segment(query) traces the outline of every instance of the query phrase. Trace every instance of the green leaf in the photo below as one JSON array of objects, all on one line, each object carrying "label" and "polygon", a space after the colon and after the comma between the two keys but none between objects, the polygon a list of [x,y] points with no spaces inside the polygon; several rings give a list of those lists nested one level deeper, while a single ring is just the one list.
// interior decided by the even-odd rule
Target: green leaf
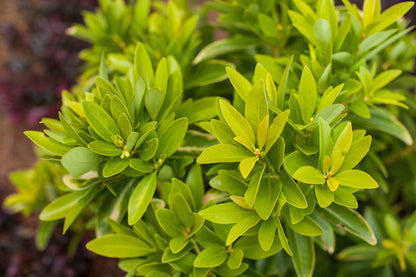
[{"label": "green leaf", "polygon": [[216,267],[222,264],[226,261],[228,254],[224,247],[217,247],[213,246],[205,249],[200,252],[194,261],[193,266],[199,268],[211,268]]},{"label": "green leaf", "polygon": [[296,224],[292,224],[290,220],[285,220],[285,221],[289,227],[297,233],[298,233],[304,236],[311,236],[309,237],[317,236],[321,235],[323,232],[322,228],[314,221],[309,217],[307,215],[302,221]]},{"label": "green leaf", "polygon": [[369,36],[363,40],[359,46],[359,51],[362,53],[366,52],[377,46],[378,46],[383,42],[387,40],[391,35],[397,31],[398,30],[394,29],[392,30],[385,31],[383,32],[379,32]]},{"label": "green leaf", "polygon": [[233,38],[229,38],[221,40],[218,40],[209,44],[202,49],[198,54],[193,61],[193,64],[197,64],[203,61],[215,58],[226,54],[235,52],[243,50],[251,47],[258,43],[257,39],[246,37],[235,37]]},{"label": "green leaf", "polygon": [[207,208],[200,211],[199,214],[208,220],[215,223],[224,224],[231,224],[236,223],[246,218],[257,214],[253,211],[244,209],[231,202],[227,202],[229,203],[218,204]]},{"label": "green leaf", "polygon": [[239,147],[231,145],[225,144],[218,144],[209,147],[203,151],[197,159],[197,163],[203,164],[218,163],[226,163],[239,162],[244,159],[252,157],[248,152]]},{"label": "green leaf", "polygon": [[345,156],[345,158],[340,169],[339,170],[340,172],[352,169],[365,157],[369,150],[371,143],[372,139],[371,136],[366,136],[364,137],[359,139],[351,144],[351,146],[348,152]]},{"label": "green leaf", "polygon": [[230,254],[227,260],[227,266],[231,269],[235,269],[240,268],[242,261],[244,257],[244,252],[239,248],[234,248]]},{"label": "green leaf", "polygon": [[354,210],[333,204],[333,205],[321,210],[336,224],[342,223],[344,227],[343,228],[348,232],[363,240],[372,245],[375,245],[377,242],[376,238],[373,232],[368,224],[361,215],[354,211]]},{"label": "green leaf", "polygon": [[245,138],[249,142],[251,147],[254,148],[255,142],[255,138],[253,130],[248,121],[232,106],[224,100],[220,100],[219,102],[222,113],[227,123],[236,136]]},{"label": "green leaf", "polygon": [[290,10],[289,9],[288,14],[293,24],[300,33],[311,42],[315,45],[315,39],[313,35],[314,31],[313,29],[313,25],[303,16],[295,11]]},{"label": "green leaf", "polygon": [[289,78],[289,71],[290,71],[294,56],[292,54],[292,56],[289,62],[286,66],[283,74],[281,78],[277,92],[277,103],[273,102],[280,110],[283,110],[284,106],[286,91],[287,86]]},{"label": "green leaf", "polygon": [[111,157],[120,155],[123,151],[122,149],[114,145],[115,144],[105,142],[100,140],[96,140],[88,144],[88,148],[95,152],[96,153],[103,156],[107,156]]},{"label": "green leaf", "polygon": [[306,105],[304,110],[302,110],[302,115],[304,123],[307,124],[310,122],[310,118],[311,118],[314,112],[316,103],[317,92],[315,80],[311,71],[308,67],[305,67],[302,73],[302,74],[299,86],[299,95]]},{"label": "green leaf", "polygon": [[154,252],[154,249],[152,248],[146,243],[140,239],[131,236],[120,234],[109,234],[93,240],[86,244],[86,248],[91,251],[102,256],[114,258],[125,258],[140,257],[144,257]]},{"label": "green leaf", "polygon": [[313,273],[315,264],[315,253],[314,244],[312,238],[300,235],[288,229],[287,232],[293,254],[292,259],[296,272],[299,277],[311,277]]},{"label": "green leaf", "polygon": [[350,122],[348,122],[348,123],[339,136],[334,145],[331,156],[331,168],[330,173],[335,174],[339,169],[341,167],[346,154],[349,150],[352,143],[352,127]]},{"label": "green leaf", "polygon": [[255,164],[259,159],[258,155],[253,157],[246,158],[242,160],[241,161],[239,165],[239,169],[243,177],[243,178],[247,178],[250,173],[252,170]]},{"label": "green leaf", "polygon": [[384,215],[384,223],[385,229],[390,238],[391,238],[396,242],[399,244],[401,244],[403,240],[401,227],[399,222],[398,221],[392,214],[388,213]]},{"label": "green leaf", "polygon": [[205,187],[201,166],[199,165],[194,165],[189,171],[186,179],[186,183],[187,183],[192,193],[193,198],[196,206],[196,209],[199,210],[202,204],[202,202],[205,192]]},{"label": "green leaf", "polygon": [[149,173],[153,171],[154,170],[154,166],[151,164],[139,159],[133,158],[134,159],[130,159],[129,166],[134,169],[142,173]]},{"label": "green leaf", "polygon": [[412,137],[409,132],[403,124],[395,117],[386,111],[381,109],[370,108],[371,118],[367,119],[361,118],[357,116],[352,116],[352,122],[357,125],[362,127],[367,130],[375,130],[383,132],[391,135],[401,140],[408,145],[412,145],[413,141]]},{"label": "green leaf", "polygon": [[116,175],[120,173],[126,169],[129,165],[129,159],[122,159],[119,157],[113,157],[105,163],[103,170],[103,176],[106,178],[108,178]]},{"label": "green leaf", "polygon": [[95,103],[91,102],[83,101],[82,106],[87,120],[90,126],[99,136],[107,142],[112,143],[112,136],[117,135],[121,135],[120,131],[116,123],[110,115],[99,105]]},{"label": "green leaf", "polygon": [[180,194],[186,201],[189,206],[193,209],[195,209],[195,205],[193,197],[191,190],[192,189],[180,180],[175,178],[172,178],[172,184],[169,195],[168,200],[168,202],[169,206],[173,206],[174,198],[176,194]]},{"label": "green leaf", "polygon": [[236,70],[230,67],[227,67],[226,70],[230,81],[238,95],[245,101],[246,97],[249,93],[252,88],[252,86],[250,82]]},{"label": "green leaf", "polygon": [[273,240],[273,244],[271,248],[267,251],[264,251],[261,247],[258,242],[258,237],[259,236],[256,235],[252,236],[246,236],[242,237],[234,244],[234,248],[239,248],[243,250],[244,252],[244,257],[247,259],[258,260],[274,255],[279,252],[282,248],[281,243],[280,245],[280,240],[276,239]]},{"label": "green leaf", "polygon": [[264,165],[261,169],[257,170],[253,175],[251,179],[247,189],[244,194],[244,196],[246,203],[250,206],[248,207],[253,207],[254,204],[259,190],[260,185],[266,166]]},{"label": "green leaf", "polygon": [[47,151],[53,154],[60,156],[64,156],[71,148],[71,147],[58,142],[51,138],[45,136],[45,134],[41,132],[37,131],[26,131],[23,133],[37,145]]},{"label": "green leaf", "polygon": [[177,193],[176,194],[173,198],[173,201],[171,201],[171,205],[170,207],[177,217],[182,224],[187,227],[191,227],[194,224],[192,215],[192,211],[187,202],[181,194]]},{"label": "green leaf", "polygon": [[151,117],[153,121],[154,120],[156,119],[163,105],[163,103],[165,96],[158,88],[153,88],[149,90],[148,90],[145,96],[145,106]]},{"label": "green leaf", "polygon": [[385,10],[380,16],[377,21],[374,22],[368,26],[369,34],[374,34],[383,30],[395,22],[400,18],[406,14],[413,6],[415,2],[407,1],[409,2],[404,2],[396,4]]},{"label": "green leaf", "polygon": [[[177,237],[183,235],[183,233],[181,229],[182,227],[174,212],[172,210],[168,210],[168,209],[163,208],[156,211],[156,215],[157,221],[164,231],[171,237]],[[178,252],[173,252],[176,253]]]},{"label": "green leaf", "polygon": [[286,174],[282,172],[280,176],[283,185],[282,187],[282,191],[288,203],[297,208],[304,209],[308,207],[308,204],[304,195],[296,183]]},{"label": "green leaf", "polygon": [[136,78],[137,80],[140,76],[145,82],[152,84],[153,84],[154,76],[154,72],[151,60],[147,52],[144,44],[140,43],[138,43],[135,51],[134,60],[134,70]]},{"label": "green leaf", "polygon": [[156,88],[163,94],[161,95],[166,95],[166,93],[168,78],[167,65],[166,58],[162,58],[159,63],[155,73],[154,86]]},{"label": "green leaf", "polygon": [[289,245],[288,239],[287,238],[285,234],[281,223],[279,218],[275,218],[274,221],[275,226],[277,227],[278,235],[280,241],[283,247],[288,255],[293,256],[293,253]]},{"label": "green leaf", "polygon": [[190,89],[196,87],[208,86],[208,85],[220,82],[227,79],[227,75],[226,68],[233,66],[232,64],[224,61],[218,60],[210,60],[205,62],[197,64],[193,70],[194,72],[189,80],[185,84],[185,89]]},{"label": "green leaf", "polygon": [[258,232],[258,240],[261,247],[264,251],[268,251],[272,247],[276,232],[276,225],[275,220],[274,218],[270,218],[267,220],[262,222],[260,226],[260,228]]},{"label": "green leaf", "polygon": [[293,178],[301,182],[308,184],[324,184],[326,179],[324,175],[319,171],[313,167],[311,166],[305,166],[300,168],[293,174]]},{"label": "green leaf", "polygon": [[274,178],[262,178],[259,189],[254,203],[254,207],[259,216],[264,220],[268,219],[274,209],[278,199],[282,188],[282,184],[280,179]]},{"label": "green leaf", "polygon": [[247,231],[261,221],[261,218],[257,215],[253,215],[245,218],[237,222],[231,229],[228,235],[226,240],[226,244],[227,246],[231,244],[237,239],[241,236]]},{"label": "green leaf", "polygon": [[209,120],[213,118],[217,115],[216,104],[218,97],[204,97],[195,101],[191,101],[187,100],[176,112],[176,116],[179,118],[184,117],[188,118],[189,124],[202,121]]},{"label": "green leaf", "polygon": [[148,175],[141,180],[136,186],[129,200],[128,207],[128,221],[129,225],[135,224],[142,217],[148,206],[153,196],[156,189],[157,183],[156,173],[151,173],[153,174]]},{"label": "green leaf", "polygon": [[[264,82],[263,80],[258,80],[246,96],[245,103],[245,117],[250,124],[253,130],[257,130],[261,121],[268,115],[268,108],[267,101],[265,93]],[[240,135],[235,134],[238,136]]]},{"label": "green leaf", "polygon": [[99,161],[98,156],[94,152],[87,148],[83,147],[76,147],[67,152],[62,158],[61,161],[62,165],[68,170],[72,177],[77,178],[91,170],[95,169]]},{"label": "green leaf", "polygon": [[332,40],[331,26],[329,22],[327,20],[323,19],[319,19],[315,22],[314,27],[314,36],[317,42],[320,43],[321,47],[326,47]]},{"label": "green leaf", "polygon": [[149,140],[148,140],[143,143],[139,149],[139,155],[142,160],[147,161],[148,161],[154,157],[158,148],[158,140],[157,138],[153,138]]},{"label": "green leaf", "polygon": [[162,263],[167,263],[179,260],[183,258],[193,247],[191,244],[188,244],[187,246],[178,253],[173,253],[169,247],[164,250],[166,251],[164,251],[161,259]]},{"label": "green leaf", "polygon": [[318,201],[320,207],[324,208],[327,207],[333,203],[334,199],[334,194],[329,188],[327,184],[322,184],[324,185],[316,185],[315,187],[315,191],[316,197]]},{"label": "green leaf", "polygon": [[187,118],[181,118],[174,121],[168,126],[166,130],[159,135],[159,139],[157,153],[156,153],[158,157],[163,157],[161,156],[169,157],[176,152],[178,148],[182,145],[184,138],[188,128],[188,122]]},{"label": "green leaf", "polygon": [[310,166],[315,167],[315,163],[314,159],[310,156],[305,155],[305,154],[300,151],[294,151],[285,157],[284,162],[285,168],[288,173],[293,176],[294,173],[301,167],[306,166]]},{"label": "green leaf", "polygon": [[56,199],[52,202],[47,205],[42,211],[39,216],[40,220],[47,221],[51,221],[59,219],[66,217],[67,213],[81,200],[84,195],[85,191],[76,191],[78,192],[73,192],[65,194]]},{"label": "green leaf", "polygon": [[36,236],[36,248],[41,251],[45,250],[48,245],[50,239],[57,224],[57,222],[51,221],[40,221]]},{"label": "green leaf", "polygon": [[279,37],[278,26],[277,28],[277,23],[274,22],[272,18],[264,14],[260,14],[258,15],[259,25],[264,35],[268,37]]},{"label": "green leaf", "polygon": [[267,153],[277,140],[280,136],[285,126],[289,116],[290,112],[290,110],[286,110],[275,117],[273,121],[268,130],[266,144],[265,153]]},{"label": "green leaf", "polygon": [[[107,93],[109,96],[120,95],[120,93],[107,81],[103,78],[99,76],[98,76],[95,81],[96,81],[96,86],[98,91],[101,96],[102,97],[104,97]],[[75,101],[74,103],[76,103]]]},{"label": "green leaf", "polygon": [[377,188],[378,186],[377,182],[369,175],[366,172],[358,170],[349,170],[338,173],[335,177],[340,183],[340,185],[349,187],[366,189],[370,189]]}]

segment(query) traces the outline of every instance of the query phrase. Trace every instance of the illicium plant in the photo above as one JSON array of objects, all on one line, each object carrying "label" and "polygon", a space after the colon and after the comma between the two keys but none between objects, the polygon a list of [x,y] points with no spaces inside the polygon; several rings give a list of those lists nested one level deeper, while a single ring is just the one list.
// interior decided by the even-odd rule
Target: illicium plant
[{"label": "illicium plant", "polygon": [[[40,220],[53,223],[64,218],[63,231],[73,228],[94,230],[96,237],[85,246],[97,254],[120,259],[119,267],[132,276],[313,276],[316,259],[320,259],[315,276],[382,274],[386,276],[412,276],[415,272],[415,201],[398,202],[415,193],[415,160],[411,156],[416,129],[414,96],[409,91],[416,86],[408,83],[413,56],[406,49],[414,49],[415,42],[402,17],[414,4],[409,2],[398,4],[382,12],[379,0],[365,0],[362,11],[346,0],[343,6],[335,6],[332,0],[305,1],[299,0],[271,1],[209,1],[201,10],[190,6],[183,0],[165,2],[140,0],[126,4],[120,0],[102,0],[98,12],[85,14],[85,26],[75,26],[70,32],[92,43],[92,47],[81,54],[86,64],[80,85],[74,88],[74,93],[64,92],[59,119],[44,119],[45,132],[27,131],[26,135],[41,149],[44,168],[57,180],[55,198],[36,206],[33,200],[11,196],[5,204],[29,211],[34,207],[41,207]],[[32,179],[13,178],[23,194],[33,185]],[[389,165],[408,166],[405,179],[398,169],[390,173]],[[55,224],[40,229],[43,245]],[[335,254],[340,261],[354,261],[346,266],[328,258],[324,253]],[[218,21],[210,24],[204,20],[213,11],[219,14]],[[226,30],[228,37],[215,40],[215,30]],[[400,191],[398,184],[405,186],[407,193]],[[363,206],[364,218],[356,209]]]}]

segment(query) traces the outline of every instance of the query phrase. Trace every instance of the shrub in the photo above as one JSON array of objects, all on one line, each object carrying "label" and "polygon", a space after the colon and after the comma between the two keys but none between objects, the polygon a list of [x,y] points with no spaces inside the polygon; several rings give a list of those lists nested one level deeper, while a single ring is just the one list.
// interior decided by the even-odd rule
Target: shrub
[{"label": "shrub", "polygon": [[[92,47],[80,55],[87,63],[80,83],[71,93],[64,92],[59,120],[45,119],[45,132],[27,131],[26,135],[44,151],[42,163],[51,163],[62,167],[63,187],[58,187],[60,196],[43,208],[39,218],[43,221],[64,220],[64,232],[77,221],[83,228],[94,230],[97,237],[86,245],[88,249],[100,255],[120,259],[119,267],[130,276],[259,276],[268,275],[291,276],[312,276],[317,261],[316,275],[326,276],[331,271],[338,276],[413,275],[416,267],[416,214],[414,210],[415,183],[413,150],[415,101],[411,91],[416,83],[412,73],[415,50],[414,35],[401,17],[414,5],[410,1],[398,4],[382,12],[379,1],[365,0],[362,12],[347,0],[343,1],[346,6],[335,6],[332,0],[305,1],[299,0],[273,1],[210,1],[201,9],[187,6],[187,1],[153,2],[142,0],[127,5],[122,1],[102,0],[96,13],[84,13],[85,26],[75,25],[71,33],[92,43]],[[214,11],[220,17],[213,23],[207,20]],[[226,32],[226,38],[216,39],[218,29]],[[324,253],[337,254],[338,262]]]}]

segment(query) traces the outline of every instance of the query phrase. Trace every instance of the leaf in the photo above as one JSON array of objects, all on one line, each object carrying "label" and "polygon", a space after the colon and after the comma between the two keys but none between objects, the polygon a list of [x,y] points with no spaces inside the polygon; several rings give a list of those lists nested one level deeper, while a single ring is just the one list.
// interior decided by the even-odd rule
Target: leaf
[{"label": "leaf", "polygon": [[274,223],[277,228],[278,234],[279,239],[283,247],[288,255],[293,256],[293,253],[289,245],[288,239],[287,238],[285,234],[281,223],[279,218],[275,218]]},{"label": "leaf", "polygon": [[298,13],[291,10],[290,11],[289,9],[288,14],[293,24],[300,33],[311,42],[315,45],[315,39],[313,35],[313,26],[305,17]]},{"label": "leaf", "polygon": [[383,30],[395,22],[400,18],[406,14],[413,6],[414,2],[409,1],[407,2],[398,3],[385,10],[380,16],[377,21],[374,22],[368,26],[369,34],[373,34]]},{"label": "leaf", "polygon": [[366,172],[358,170],[349,170],[338,173],[335,177],[338,181],[339,181],[340,185],[349,187],[366,189],[370,189],[377,188],[378,186],[377,182],[369,175]]},{"label": "leaf", "polygon": [[138,43],[135,50],[134,61],[134,72],[137,79],[140,77],[146,82],[152,84],[153,84],[154,76],[154,72],[151,60],[147,52],[144,44],[142,43]]},{"label": "leaf", "polygon": [[258,192],[266,166],[264,165],[261,169],[257,170],[253,175],[251,179],[247,189],[244,194],[244,199],[245,197],[246,203],[250,206],[248,207],[253,207],[254,204],[257,197]]},{"label": "leaf", "polygon": [[144,161],[139,159],[133,158],[134,159],[130,159],[129,166],[134,169],[142,173],[149,173],[153,171],[155,169],[153,165]]},{"label": "leaf", "polygon": [[231,202],[227,202],[229,203],[217,204],[207,208],[200,211],[199,214],[205,218],[205,219],[215,223],[224,224],[230,224],[237,223],[243,219],[257,214],[253,211],[244,209]]},{"label": "leaf", "polygon": [[245,105],[245,117],[250,124],[253,130],[257,130],[261,121],[268,115],[268,108],[267,101],[265,93],[264,82],[263,80],[258,80],[246,96]]},{"label": "leaf", "polygon": [[240,268],[242,261],[244,257],[244,252],[239,248],[234,248],[230,254],[227,260],[227,266],[231,269],[235,269]]},{"label": "leaf", "polygon": [[252,88],[252,86],[250,82],[236,70],[230,67],[227,67],[226,70],[230,81],[238,95],[245,101],[246,97],[249,93]]},{"label": "leaf", "polygon": [[182,145],[184,138],[188,128],[188,122],[187,118],[181,118],[172,122],[165,131],[160,134],[158,143],[157,156],[160,157],[164,156],[169,157],[176,152],[178,148]]},{"label": "leaf", "polygon": [[176,112],[177,119],[178,118],[184,117],[188,118],[188,122],[189,124],[202,121],[209,120],[213,118],[217,115],[216,104],[218,97],[205,97],[194,101],[186,101]]},{"label": "leaf", "polygon": [[263,220],[267,220],[270,216],[275,207],[279,197],[282,188],[282,184],[280,180],[276,178],[263,178],[260,183],[260,186],[254,203],[254,207],[257,213]]},{"label": "leaf", "polygon": [[388,213],[384,215],[384,223],[385,229],[390,238],[391,238],[396,242],[400,244],[403,240],[401,227],[399,222],[398,221],[392,214]]},{"label": "leaf", "polygon": [[290,71],[294,56],[292,55],[289,62],[286,66],[283,74],[281,78],[277,92],[277,103],[273,102],[280,110],[283,110],[284,106],[286,91],[287,86],[289,78],[289,71]]},{"label": "leaf", "polygon": [[148,206],[155,192],[157,183],[156,172],[151,174],[144,177],[136,186],[129,200],[128,205],[128,221],[129,225],[135,224],[142,217]]},{"label": "leaf", "polygon": [[148,90],[145,96],[145,106],[151,117],[153,121],[154,120],[156,119],[163,105],[164,100],[165,96],[158,88],[153,88]]},{"label": "leaf", "polygon": [[285,221],[289,227],[297,233],[298,233],[304,236],[311,236],[309,237],[317,236],[321,235],[323,232],[322,228],[314,221],[309,217],[307,215],[303,220],[298,223],[294,224],[292,224],[290,220],[285,220]]},{"label": "leaf", "polygon": [[194,224],[192,215],[192,211],[189,205],[184,198],[180,193],[176,193],[173,198],[173,201],[171,201],[171,205],[170,207],[171,209],[175,214],[181,223],[185,226],[190,228]]},{"label": "leaf", "polygon": [[287,232],[293,254],[292,259],[296,272],[299,277],[311,277],[313,273],[315,264],[315,253],[314,244],[312,238],[300,235],[288,229]]},{"label": "leaf", "polygon": [[111,143],[106,142],[99,140],[95,140],[97,141],[92,141],[92,142],[88,144],[88,148],[95,152],[96,153],[103,156],[110,156],[108,157],[116,156],[120,155],[123,151],[122,149],[118,147]]},{"label": "leaf", "polygon": [[340,172],[352,169],[365,157],[369,150],[371,143],[372,139],[371,136],[366,136],[364,137],[359,139],[351,144],[351,146],[348,152],[345,156],[345,158],[340,169],[339,170]]},{"label": "leaf", "polygon": [[255,138],[253,130],[248,121],[232,106],[225,101],[221,99],[219,102],[222,113],[227,123],[233,132],[236,136],[240,136],[244,138],[249,142],[251,147],[254,148],[255,142]]},{"label": "leaf", "polygon": [[306,106],[305,105],[305,110],[302,110],[302,116],[305,124],[309,123],[315,109],[317,93],[316,85],[315,80],[311,71],[308,67],[305,67],[302,73],[302,74],[299,86],[299,94],[301,98],[304,102]]},{"label": "leaf", "polygon": [[45,221],[51,221],[59,219],[64,218],[67,214],[82,198],[85,192],[83,191],[76,191],[78,192],[73,192],[65,194],[56,199],[52,202],[47,205],[42,211],[39,216],[39,219]]},{"label": "leaf", "polygon": [[53,154],[60,156],[64,156],[71,148],[71,147],[58,142],[52,139],[53,138],[46,137],[44,133],[37,131],[26,131],[23,133],[37,145],[47,151]]},{"label": "leaf", "polygon": [[234,225],[231,229],[227,237],[226,242],[226,246],[230,245],[247,231],[261,221],[261,218],[257,215],[252,215],[241,220]]},{"label": "leaf", "polygon": [[144,257],[154,252],[154,249],[150,247],[147,243],[138,238],[122,234],[109,234],[93,240],[86,244],[86,248],[91,251],[102,256],[114,258],[123,258]]},{"label": "leaf", "polygon": [[193,266],[197,268],[211,268],[216,267],[222,264],[226,261],[228,255],[227,252],[224,247],[220,247],[212,246],[201,251],[196,258],[193,263]]},{"label": "leaf", "polygon": [[397,29],[393,29],[387,31],[375,33],[376,34],[371,35],[366,38],[360,43],[359,48],[358,50],[362,53],[366,52],[377,46],[379,46],[382,42],[386,41],[389,37],[397,31]]},{"label": "leaf", "polygon": [[330,217],[331,220],[336,224],[342,223],[344,229],[350,233],[372,245],[375,245],[377,242],[376,238],[373,232],[368,224],[361,215],[354,211],[354,210],[333,204],[325,209],[322,209],[323,213]]},{"label": "leaf", "polygon": [[412,145],[413,141],[412,137],[409,132],[403,124],[395,117],[386,111],[381,109],[370,108],[371,118],[367,119],[361,118],[357,116],[352,116],[352,122],[357,125],[362,127],[367,130],[375,130],[383,132],[391,135],[401,140],[408,145]]},{"label": "leaf", "polygon": [[[183,235],[182,228],[182,227],[174,212],[172,210],[168,210],[168,209],[163,208],[161,209],[157,209],[156,214],[157,221],[158,223],[167,234],[171,237],[178,237],[182,235]],[[174,251],[175,254],[181,250],[177,251]]]},{"label": "leaf", "polygon": [[315,192],[317,200],[318,200],[319,206],[323,208],[327,207],[332,204],[334,200],[334,196],[333,192],[329,189],[328,185],[324,184],[322,185],[316,185],[315,188]]},{"label": "leaf", "polygon": [[301,182],[308,184],[324,184],[326,180],[324,175],[319,171],[313,167],[311,166],[305,166],[300,168],[293,174],[293,178]]},{"label": "leaf", "polygon": [[82,106],[87,120],[91,128],[103,139],[107,142],[112,143],[112,135],[121,135],[120,131],[116,123],[113,119],[102,107],[95,103],[91,102],[83,101]]},{"label": "leaf", "polygon": [[242,237],[234,244],[234,248],[239,248],[243,250],[244,252],[244,256],[246,259],[259,260],[274,255],[279,252],[282,248],[282,247],[279,240],[274,238],[272,246],[269,251],[264,251],[261,247],[258,242],[258,237],[259,236],[255,235],[253,236],[246,236]]},{"label": "leaf", "polygon": [[197,163],[203,164],[218,163],[240,162],[243,159],[251,157],[248,152],[238,147],[232,145],[226,144],[218,144],[209,147],[203,151],[197,159]]},{"label": "leaf", "polygon": [[193,61],[193,64],[197,64],[203,61],[211,59],[227,54],[243,50],[251,47],[258,43],[257,39],[246,37],[232,37],[234,38],[229,38],[221,40],[218,40],[209,44],[202,49],[198,54]]},{"label": "leaf", "polygon": [[290,112],[290,110],[286,110],[275,117],[272,123],[269,128],[267,135],[267,139],[266,144],[265,153],[267,153],[277,140],[280,136],[285,126],[289,116]]},{"label": "leaf", "polygon": [[57,224],[57,222],[53,221],[52,222],[48,221],[40,221],[36,236],[36,248],[41,251],[45,250],[48,245],[49,242],[55,228]]},{"label": "leaf", "polygon": [[129,165],[129,159],[122,159],[119,157],[113,157],[105,163],[103,170],[103,176],[106,178],[108,178],[116,175],[124,171]]},{"label": "leaf", "polygon": [[264,251],[268,251],[272,247],[274,239],[275,239],[276,228],[275,219],[271,218],[261,223],[260,228],[258,232],[258,240],[261,247]]},{"label": "leaf", "polygon": [[208,86],[208,85],[220,82],[227,79],[227,75],[226,68],[232,67],[233,64],[220,60],[210,60],[205,62],[197,64],[195,67],[192,71],[193,71],[192,77],[185,84],[185,89],[190,89],[196,87]]},{"label": "leaf", "polygon": [[322,48],[327,46],[332,40],[331,26],[329,22],[325,19],[319,19],[315,22],[314,27],[314,36],[316,40],[320,44]]},{"label": "leaf", "polygon": [[338,137],[334,145],[331,156],[331,168],[330,172],[331,174],[335,174],[339,169],[341,167],[346,154],[349,150],[352,143],[352,126],[350,122],[348,122],[348,123],[341,133]]},{"label": "leaf", "polygon": [[89,149],[84,147],[76,147],[67,152],[62,158],[61,161],[62,165],[68,170],[72,177],[77,178],[86,173],[96,168],[98,164],[99,160],[97,155]]},{"label": "leaf", "polygon": [[383,88],[387,85],[392,81],[398,77],[402,72],[401,70],[395,69],[391,69],[393,70],[388,70],[383,72],[380,74],[375,78],[374,79],[374,84],[372,90],[375,91],[379,90],[379,89]]},{"label": "leaf", "polygon": [[280,176],[283,185],[282,187],[282,191],[288,203],[295,207],[300,209],[304,209],[308,207],[308,204],[304,195],[296,183],[286,174],[282,172]]},{"label": "leaf", "polygon": [[162,58],[159,63],[156,70],[155,74],[154,83],[154,88],[157,88],[165,97],[166,93],[168,78],[167,65],[166,58]]},{"label": "leaf", "polygon": [[149,140],[148,140],[143,143],[139,149],[139,155],[142,160],[147,161],[148,161],[154,157],[158,148],[158,140],[157,138],[153,138]]},{"label": "leaf", "polygon": [[277,23],[274,22],[272,18],[264,14],[260,14],[258,15],[259,25],[260,27],[265,36],[270,37],[279,37],[279,31],[278,33]]},{"label": "leaf", "polygon": [[253,157],[246,158],[242,160],[241,161],[239,165],[239,169],[243,177],[243,178],[247,178],[250,173],[252,170],[255,164],[259,159],[258,155]]}]

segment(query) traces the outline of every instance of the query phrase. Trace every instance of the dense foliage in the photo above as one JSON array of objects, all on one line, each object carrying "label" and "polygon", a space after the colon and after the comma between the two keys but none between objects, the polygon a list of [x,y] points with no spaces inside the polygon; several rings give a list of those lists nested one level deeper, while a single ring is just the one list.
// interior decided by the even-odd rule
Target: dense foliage
[{"label": "dense foliage", "polygon": [[[40,148],[42,159],[34,170],[14,174],[12,178],[20,191],[6,200],[6,206],[29,213],[41,207],[42,226],[38,236],[39,245],[44,246],[57,221],[64,219],[63,229],[94,230],[97,238],[87,244],[88,249],[103,256],[120,258],[119,267],[130,276],[312,276],[317,261],[315,276],[328,276],[328,271],[340,276],[413,276],[416,272],[416,175],[413,140],[416,135],[413,67],[416,50],[414,36],[402,17],[414,4],[406,1],[382,12],[379,0],[365,0],[362,11],[346,0],[343,6],[335,6],[332,0],[236,1],[208,1],[202,9],[194,9],[184,0],[165,2],[141,0],[126,4],[122,1],[101,0],[99,11],[84,13],[85,25],[76,25],[69,31],[74,35],[90,42],[93,46],[80,54],[87,64],[74,93],[64,92],[59,120],[43,118],[44,132],[27,131],[26,135]],[[227,34],[224,39],[215,39],[219,30]],[[220,15],[216,21],[209,20],[212,14]]]}]

